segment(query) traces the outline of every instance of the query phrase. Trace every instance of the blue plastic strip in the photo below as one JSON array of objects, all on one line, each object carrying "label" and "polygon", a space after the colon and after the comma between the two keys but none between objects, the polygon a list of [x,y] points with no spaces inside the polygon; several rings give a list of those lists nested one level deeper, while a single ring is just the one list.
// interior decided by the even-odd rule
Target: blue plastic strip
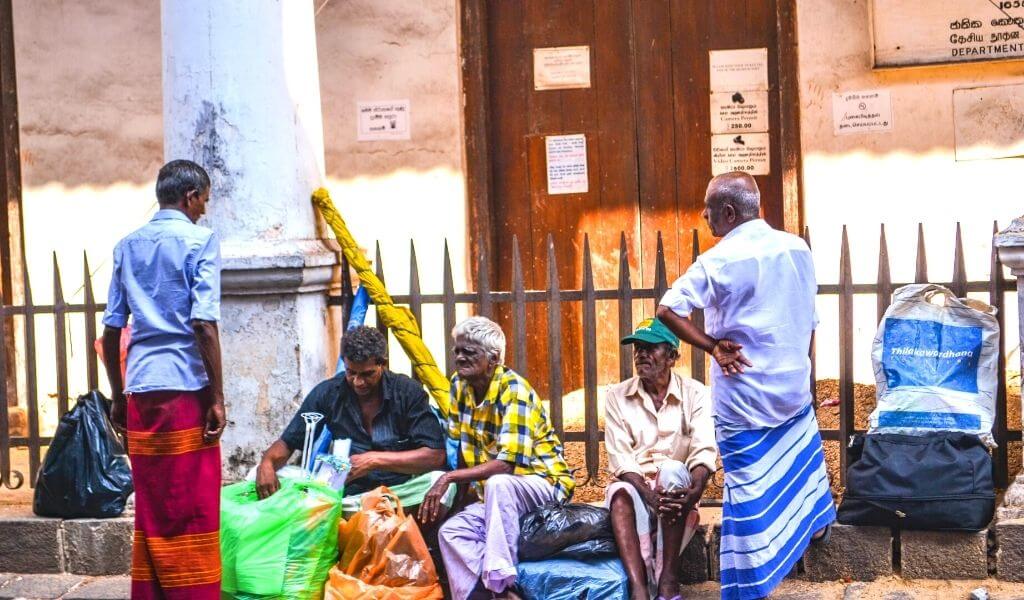
[{"label": "blue plastic strip", "polygon": [[[368,293],[364,287],[360,285],[357,290],[353,300],[349,320],[345,327],[347,331],[364,324],[370,301]],[[339,357],[336,366],[335,376],[345,372],[345,364],[339,352]]]},{"label": "blue plastic strip", "polygon": [[977,415],[958,413],[923,412],[906,411],[907,412],[885,411],[879,413],[879,427],[923,428],[936,429],[977,430],[981,428],[981,418]]}]

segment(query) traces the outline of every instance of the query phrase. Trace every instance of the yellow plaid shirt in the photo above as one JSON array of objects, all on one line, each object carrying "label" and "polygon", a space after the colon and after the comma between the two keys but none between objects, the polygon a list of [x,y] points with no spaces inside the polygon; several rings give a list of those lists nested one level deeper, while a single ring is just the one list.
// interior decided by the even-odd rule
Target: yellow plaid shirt
[{"label": "yellow plaid shirt", "polygon": [[496,459],[513,464],[515,475],[540,475],[553,485],[559,498],[568,501],[574,489],[575,482],[563,457],[563,448],[537,395],[525,378],[505,367],[498,365],[485,398],[478,402],[470,385],[453,375],[451,389],[451,412],[448,419],[448,433],[451,438],[459,441],[460,455],[466,467],[472,467]]}]

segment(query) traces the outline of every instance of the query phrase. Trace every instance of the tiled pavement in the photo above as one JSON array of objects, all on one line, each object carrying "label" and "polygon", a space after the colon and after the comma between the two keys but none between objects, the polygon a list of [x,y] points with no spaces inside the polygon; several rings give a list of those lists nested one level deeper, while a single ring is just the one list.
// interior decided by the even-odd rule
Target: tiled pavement
[{"label": "tiled pavement", "polygon": [[[991,600],[1024,600],[1024,585],[993,580],[955,581],[939,580],[909,581],[894,576],[872,582],[846,583],[838,582],[816,583],[789,579],[771,596],[775,600],[969,600],[971,590],[984,586]],[[109,600],[121,600],[129,597],[129,581],[127,577],[86,577],[71,575],[22,575],[0,574],[0,600],[14,599]],[[720,596],[718,586],[712,582],[699,585],[685,586],[681,589],[684,600],[717,600]]]}]

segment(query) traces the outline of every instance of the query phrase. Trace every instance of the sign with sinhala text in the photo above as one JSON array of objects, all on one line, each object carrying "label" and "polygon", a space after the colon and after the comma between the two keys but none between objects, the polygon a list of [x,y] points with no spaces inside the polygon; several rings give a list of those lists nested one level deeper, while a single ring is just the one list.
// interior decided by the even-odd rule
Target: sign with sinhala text
[{"label": "sign with sinhala text", "polygon": [[890,91],[886,90],[870,90],[839,93],[833,93],[833,113],[834,135],[840,135],[870,132],[888,131],[892,129],[893,124]]},{"label": "sign with sinhala text", "polygon": [[769,146],[769,133],[754,133],[736,135],[730,134],[712,135],[712,175],[714,176],[733,171],[741,171],[754,175],[770,175]]},{"label": "sign with sinhala text", "polygon": [[534,48],[534,87],[537,91],[582,88],[587,88],[591,87],[590,74],[590,51],[589,46],[574,46],[568,47]]},{"label": "sign with sinhala text", "polygon": [[584,134],[546,136],[545,141],[547,172],[547,191],[549,195],[587,193],[589,189],[587,158],[586,138]]},{"label": "sign with sinhala text", "polygon": [[736,132],[765,132],[769,130],[768,111],[768,91],[735,91],[733,92],[715,92],[710,94],[711,120],[711,129],[713,134]]},{"label": "sign with sinhala text", "polygon": [[357,141],[367,141],[410,140],[410,103],[408,99],[388,101],[357,102]]},{"label": "sign with sinhala text", "polygon": [[873,0],[874,63],[876,67],[892,67],[1024,58],[1024,0]]}]

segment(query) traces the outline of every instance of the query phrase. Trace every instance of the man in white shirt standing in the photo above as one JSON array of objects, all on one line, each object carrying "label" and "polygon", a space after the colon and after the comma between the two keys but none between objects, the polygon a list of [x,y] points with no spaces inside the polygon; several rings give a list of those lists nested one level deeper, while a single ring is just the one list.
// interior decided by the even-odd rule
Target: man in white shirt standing
[{"label": "man in white shirt standing", "polygon": [[605,501],[611,512],[613,532],[630,584],[632,598],[648,600],[650,588],[657,588],[658,598],[679,599],[679,555],[692,537],[699,522],[698,502],[714,469],[717,455],[708,389],[702,384],[671,371],[678,357],[679,340],[658,319],[647,319],[639,324],[634,333],[622,340],[622,345],[632,344],[636,375],[609,388],[605,405],[605,442],[611,472],[618,480],[607,487]]},{"label": "man in white shirt standing", "polygon": [[[656,315],[680,338],[712,355],[721,368],[712,370],[712,403],[717,437],[725,474],[721,552],[721,587],[723,600],[746,600],[767,597],[793,567],[812,540],[825,541],[835,517],[817,422],[811,402],[809,348],[816,323],[815,301],[817,289],[810,250],[801,238],[772,228],[760,218],[760,195],[755,180],[746,173],[734,172],[715,177],[708,186],[703,215],[715,237],[721,238],[717,245],[700,256],[663,297]],[[688,318],[694,309],[705,309],[706,332],[700,329]]]}]

